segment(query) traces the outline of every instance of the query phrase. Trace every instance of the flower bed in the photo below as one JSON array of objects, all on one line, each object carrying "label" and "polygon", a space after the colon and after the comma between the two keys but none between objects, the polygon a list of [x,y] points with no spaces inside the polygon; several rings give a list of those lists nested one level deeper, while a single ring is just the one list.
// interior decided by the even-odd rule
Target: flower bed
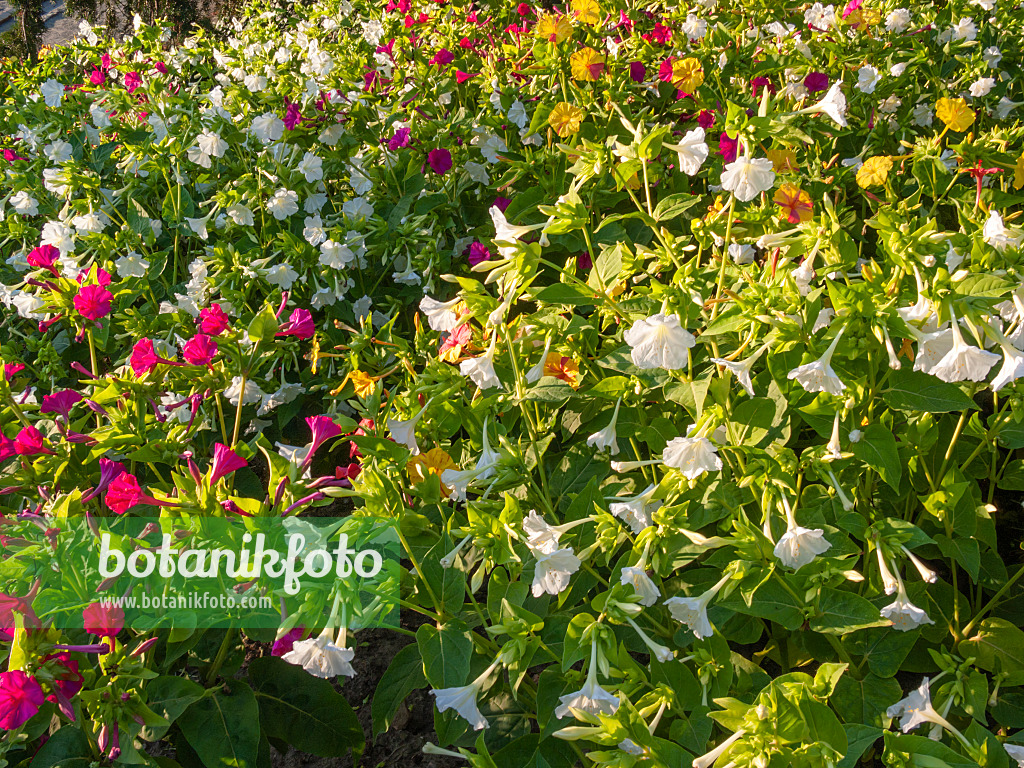
[{"label": "flower bed", "polygon": [[[1020,502],[1024,482],[1022,245],[1021,7],[989,0],[907,8],[852,1],[847,6],[702,3],[678,9],[581,0],[559,8],[391,0],[386,7],[327,0],[298,9],[254,3],[217,38],[201,33],[171,47],[168,27],[141,25],[120,45],[93,31],[29,69],[9,61],[3,92],[2,316],[0,646],[0,759],[40,768],[97,760],[144,765],[268,765],[270,745],[331,757],[364,747],[357,716],[329,682],[353,676],[361,633],[396,607],[417,621],[390,627],[413,636],[380,679],[371,705],[374,735],[391,727],[412,690],[429,689],[435,705],[436,752],[479,766],[994,766],[1024,765],[1024,650]],[[310,587],[286,607],[284,589],[234,575],[223,590],[273,596],[272,625],[234,619],[226,632],[189,608],[142,623],[104,601],[115,583],[76,565],[103,531],[129,560],[151,532],[204,541],[217,517],[251,533],[309,529],[324,514],[355,538],[358,524],[390,524],[397,554],[374,600],[339,581]],[[240,632],[274,648],[245,666]],[[175,759],[151,757],[142,741],[174,743]],[[126,533],[136,517],[153,518],[152,528]]]}]

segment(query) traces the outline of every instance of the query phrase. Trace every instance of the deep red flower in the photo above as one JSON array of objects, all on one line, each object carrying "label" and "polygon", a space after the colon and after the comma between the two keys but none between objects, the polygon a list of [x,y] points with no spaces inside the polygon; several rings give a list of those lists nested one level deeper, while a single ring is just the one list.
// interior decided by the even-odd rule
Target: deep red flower
[{"label": "deep red flower", "polygon": [[89,605],[83,611],[84,628],[88,632],[103,637],[114,638],[124,628],[125,616],[123,609],[110,603],[103,603],[97,602]]},{"label": "deep red flower", "polygon": [[113,296],[107,289],[99,285],[87,285],[81,288],[73,300],[74,306],[83,317],[95,321],[104,317],[109,314]]},{"label": "deep red flower", "polygon": [[35,678],[20,670],[0,672],[0,729],[12,730],[21,726],[37,713],[45,698],[41,687]]},{"label": "deep red flower", "polygon": [[218,303],[211,304],[211,306],[200,311],[200,322],[199,327],[202,333],[212,336],[218,336],[230,327],[230,319]]},{"label": "deep red flower", "polygon": [[482,243],[478,241],[471,244],[468,249],[468,262],[472,267],[482,262],[490,260],[491,254],[489,249]]},{"label": "deep red flower", "polygon": [[724,162],[729,163],[735,161],[737,154],[739,140],[738,135],[735,139],[728,136],[727,132],[723,131],[720,135],[718,152],[723,158]]},{"label": "deep red flower", "polygon": [[192,365],[204,366],[209,365],[216,354],[218,350],[218,344],[209,336],[199,333],[182,345],[182,355],[187,362]]},{"label": "deep red flower", "polygon": [[283,121],[287,130],[291,131],[295,129],[302,120],[301,109],[299,104],[288,101],[285,115]]},{"label": "deep red flower", "polygon": [[447,149],[441,148],[431,150],[428,154],[428,163],[433,171],[438,174],[442,175],[452,168],[452,158],[450,153]]},{"label": "deep red flower", "polygon": [[814,93],[822,91],[826,91],[829,87],[829,79],[827,74],[819,72],[810,72],[804,79],[803,83],[809,93]]},{"label": "deep red flower", "polygon": [[703,110],[698,114],[697,119],[698,125],[706,131],[712,127],[715,121],[715,113],[709,110]]},{"label": "deep red flower", "polygon": [[517,14],[520,16],[527,16],[530,12],[530,7],[527,3],[523,2],[517,6]]}]

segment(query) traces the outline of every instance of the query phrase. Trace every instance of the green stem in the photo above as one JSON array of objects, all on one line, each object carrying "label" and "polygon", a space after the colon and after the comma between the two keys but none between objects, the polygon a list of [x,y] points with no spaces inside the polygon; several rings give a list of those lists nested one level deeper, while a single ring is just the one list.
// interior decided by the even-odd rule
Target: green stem
[{"label": "green stem", "polygon": [[230,649],[231,643],[235,637],[236,630],[232,628],[225,630],[225,635],[221,645],[206,677],[206,686],[211,685],[215,679]]},{"label": "green stem", "polygon": [[1024,566],[1022,566],[996,593],[978,612],[964,628],[961,634],[965,637],[970,634],[975,625],[1006,593],[1024,574]]}]

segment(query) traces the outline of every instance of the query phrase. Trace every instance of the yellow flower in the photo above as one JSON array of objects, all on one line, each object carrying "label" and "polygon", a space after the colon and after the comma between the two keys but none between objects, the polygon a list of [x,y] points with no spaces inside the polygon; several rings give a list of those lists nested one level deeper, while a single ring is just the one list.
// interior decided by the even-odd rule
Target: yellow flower
[{"label": "yellow flower", "polygon": [[542,39],[561,43],[572,35],[572,26],[571,22],[567,16],[548,13],[544,13],[539,17],[536,27],[536,34]]},{"label": "yellow flower", "polygon": [[[416,486],[426,480],[429,475],[436,475],[440,477],[443,472],[448,469],[458,470],[458,468],[449,454],[440,448],[434,448],[413,458],[407,463],[406,468],[412,483]],[[442,483],[442,492],[446,495],[451,492]]]},{"label": "yellow flower", "polygon": [[1014,189],[1018,190],[1024,187],[1024,153],[1018,159],[1014,170],[1015,172],[1013,183]]},{"label": "yellow flower", "polygon": [[679,89],[686,93],[693,93],[704,83],[704,72],[700,63],[696,58],[689,57],[684,59],[674,61],[672,65],[672,83]]},{"label": "yellow flower", "polygon": [[791,172],[796,172],[798,168],[795,150],[778,148],[767,151],[767,158],[773,163],[773,168],[776,173]]},{"label": "yellow flower", "polygon": [[543,375],[557,378],[564,381],[574,388],[578,387],[580,378],[578,365],[572,358],[564,356],[558,353],[549,353],[545,359]]},{"label": "yellow flower", "polygon": [[782,213],[785,214],[789,223],[796,224],[809,220],[812,215],[812,202],[808,193],[792,183],[786,183],[776,191],[773,201],[782,209]]},{"label": "yellow flower", "polygon": [[365,398],[371,395],[375,388],[375,379],[363,371],[355,370],[350,373],[349,377],[355,389],[355,394],[361,398]]},{"label": "yellow flower", "polygon": [[888,177],[889,172],[893,164],[892,160],[886,156],[879,156],[871,158],[864,163],[858,171],[856,175],[856,181],[861,188],[884,185]]},{"label": "yellow flower", "polygon": [[311,352],[306,356],[311,362],[311,372],[316,375],[320,359],[320,345],[318,336],[314,334],[311,345]]},{"label": "yellow flower", "polygon": [[594,48],[586,47],[574,53],[570,58],[570,62],[573,79],[593,82],[599,78],[604,68],[604,59]]},{"label": "yellow flower", "polygon": [[974,122],[976,115],[962,98],[952,99],[943,97],[936,103],[936,115],[949,129],[958,132],[963,132]]},{"label": "yellow flower", "polygon": [[576,16],[582,22],[594,26],[600,22],[602,13],[599,3],[595,0],[572,0],[571,6]]},{"label": "yellow flower", "polygon": [[566,102],[560,102],[552,109],[548,120],[549,124],[559,137],[565,138],[578,132],[584,118],[584,112],[579,108]]}]

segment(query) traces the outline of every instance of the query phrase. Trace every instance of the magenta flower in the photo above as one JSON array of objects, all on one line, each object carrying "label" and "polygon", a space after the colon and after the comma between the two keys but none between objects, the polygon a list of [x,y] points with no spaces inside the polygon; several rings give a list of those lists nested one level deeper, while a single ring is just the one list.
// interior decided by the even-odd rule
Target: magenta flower
[{"label": "magenta flower", "polygon": [[123,472],[109,484],[105,498],[106,505],[117,514],[123,514],[133,507],[141,504],[153,506],[177,506],[168,502],[161,502],[143,493],[136,477],[128,472]]},{"label": "magenta flower", "polygon": [[305,632],[304,628],[300,627],[296,627],[274,642],[271,651],[271,656],[282,656],[292,651],[294,642],[302,639]]},{"label": "magenta flower", "polygon": [[200,313],[200,330],[205,334],[212,336],[218,336],[230,327],[230,319],[227,314],[223,311],[218,303],[214,303],[208,308],[204,308]]},{"label": "magenta flower", "polygon": [[100,472],[100,480],[96,487],[83,496],[82,501],[87,502],[99,496],[105,492],[112,481],[127,471],[126,467],[119,462],[113,461],[105,457],[99,458]]},{"label": "magenta flower", "polygon": [[633,61],[629,66],[629,71],[631,80],[637,83],[642,83],[646,76],[646,67],[641,61]]},{"label": "magenta flower", "polygon": [[469,73],[463,72],[457,69],[456,72],[456,79],[458,84],[462,84],[468,80],[478,76],[480,73]]},{"label": "magenta flower", "polygon": [[209,365],[214,357],[217,353],[218,347],[217,343],[208,336],[200,333],[196,335],[182,346],[182,354],[185,360],[191,365],[204,366]]},{"label": "magenta flower", "polygon": [[445,66],[451,63],[454,59],[453,54],[445,48],[441,48],[437,52],[427,63],[431,65]]},{"label": "magenta flower", "polygon": [[767,77],[759,76],[751,79],[750,81],[753,94],[759,98],[762,93],[764,88],[767,87],[770,93],[774,95],[776,93],[776,89]]},{"label": "magenta flower", "polygon": [[343,430],[327,414],[306,418],[306,422],[311,429],[312,437],[309,451],[303,463],[303,467],[309,466],[315,453],[326,441],[343,434]]},{"label": "magenta flower", "polygon": [[80,289],[79,293],[73,299],[74,306],[82,316],[90,320],[96,321],[108,315],[111,309],[112,295],[107,289],[99,285],[87,285]]},{"label": "magenta flower", "polygon": [[25,369],[24,364],[16,363],[8,363],[3,366],[3,376],[6,381],[11,381],[12,376]]},{"label": "magenta flower", "polygon": [[299,339],[307,339],[312,337],[315,332],[315,326],[311,314],[308,310],[299,308],[294,310],[290,316],[288,321],[282,325],[276,336],[293,336]]},{"label": "magenta flower", "polygon": [[13,440],[0,433],[0,462],[4,461],[16,455],[15,445]]},{"label": "magenta flower", "polygon": [[396,151],[409,145],[411,132],[409,127],[402,127],[397,130],[392,138],[388,141],[388,146],[391,151]]},{"label": "magenta flower", "polygon": [[720,135],[718,153],[722,156],[725,163],[730,163],[736,160],[738,144],[739,143],[738,136],[735,139],[728,136],[727,132],[723,131]]},{"label": "magenta flower", "polygon": [[698,125],[706,131],[712,127],[715,121],[715,113],[709,110],[703,110],[698,114],[697,119]]},{"label": "magenta flower", "polygon": [[507,210],[507,209],[511,203],[511,199],[509,198],[498,196],[493,201],[492,205],[498,208],[504,214]]},{"label": "magenta flower", "polygon": [[491,254],[489,249],[482,243],[477,241],[471,244],[468,249],[468,262],[472,267],[482,262],[490,260]]},{"label": "magenta flower", "polygon": [[827,74],[819,72],[810,72],[804,79],[803,83],[809,93],[814,93],[828,90],[829,86],[829,79]]},{"label": "magenta flower", "polygon": [[94,86],[100,86],[104,84],[106,79],[105,73],[100,68],[94,68],[90,75],[90,83]]},{"label": "magenta flower", "polygon": [[84,628],[88,633],[104,637],[114,638],[124,628],[125,616],[123,609],[119,606],[108,603],[97,602],[89,605],[83,611]]},{"label": "magenta flower", "polygon": [[159,364],[163,364],[179,366],[184,364],[166,359],[156,354],[152,341],[144,337],[137,341],[129,358],[129,362],[133,372],[138,378],[147,374]]},{"label": "magenta flower", "polygon": [[55,662],[50,665],[54,680],[53,693],[47,696],[46,700],[56,703],[63,714],[73,721],[76,719],[74,707],[70,701],[83,687],[84,679],[80,671],[76,660],[71,659],[70,654],[65,652],[46,655],[44,662]]},{"label": "magenta flower", "polygon": [[428,163],[433,171],[438,174],[442,175],[452,168],[452,158],[450,153],[447,149],[441,148],[431,150],[428,154]]},{"label": "magenta flower", "polygon": [[286,100],[287,107],[283,121],[287,130],[294,130],[302,120],[301,109],[298,103],[294,103]]},{"label": "magenta flower", "polygon": [[44,454],[55,455],[54,451],[46,447],[43,435],[34,426],[24,426],[15,438],[14,443],[14,447],[16,455],[31,456]]},{"label": "magenta flower", "polygon": [[247,466],[247,461],[234,452],[230,447],[217,442],[214,447],[214,456],[211,468],[210,486],[212,486],[221,478],[237,470]]},{"label": "magenta flower", "polygon": [[53,273],[56,277],[60,277],[59,273],[55,267],[55,263],[60,255],[59,250],[53,246],[48,244],[42,245],[32,250],[27,257],[27,261],[30,266],[45,269]]},{"label": "magenta flower", "polygon": [[63,390],[46,396],[43,398],[40,409],[40,413],[44,414],[51,413],[57,413],[63,416],[66,422],[69,418],[71,408],[77,403],[83,399],[82,395],[76,391],[72,390]]},{"label": "magenta flower", "polygon": [[142,84],[142,76],[137,72],[133,71],[125,74],[124,79],[124,84],[129,94],[133,94],[135,90],[139,88]]},{"label": "magenta flower", "polygon": [[20,670],[0,672],[0,729],[12,730],[21,726],[37,713],[45,699],[41,686],[35,678]]}]

